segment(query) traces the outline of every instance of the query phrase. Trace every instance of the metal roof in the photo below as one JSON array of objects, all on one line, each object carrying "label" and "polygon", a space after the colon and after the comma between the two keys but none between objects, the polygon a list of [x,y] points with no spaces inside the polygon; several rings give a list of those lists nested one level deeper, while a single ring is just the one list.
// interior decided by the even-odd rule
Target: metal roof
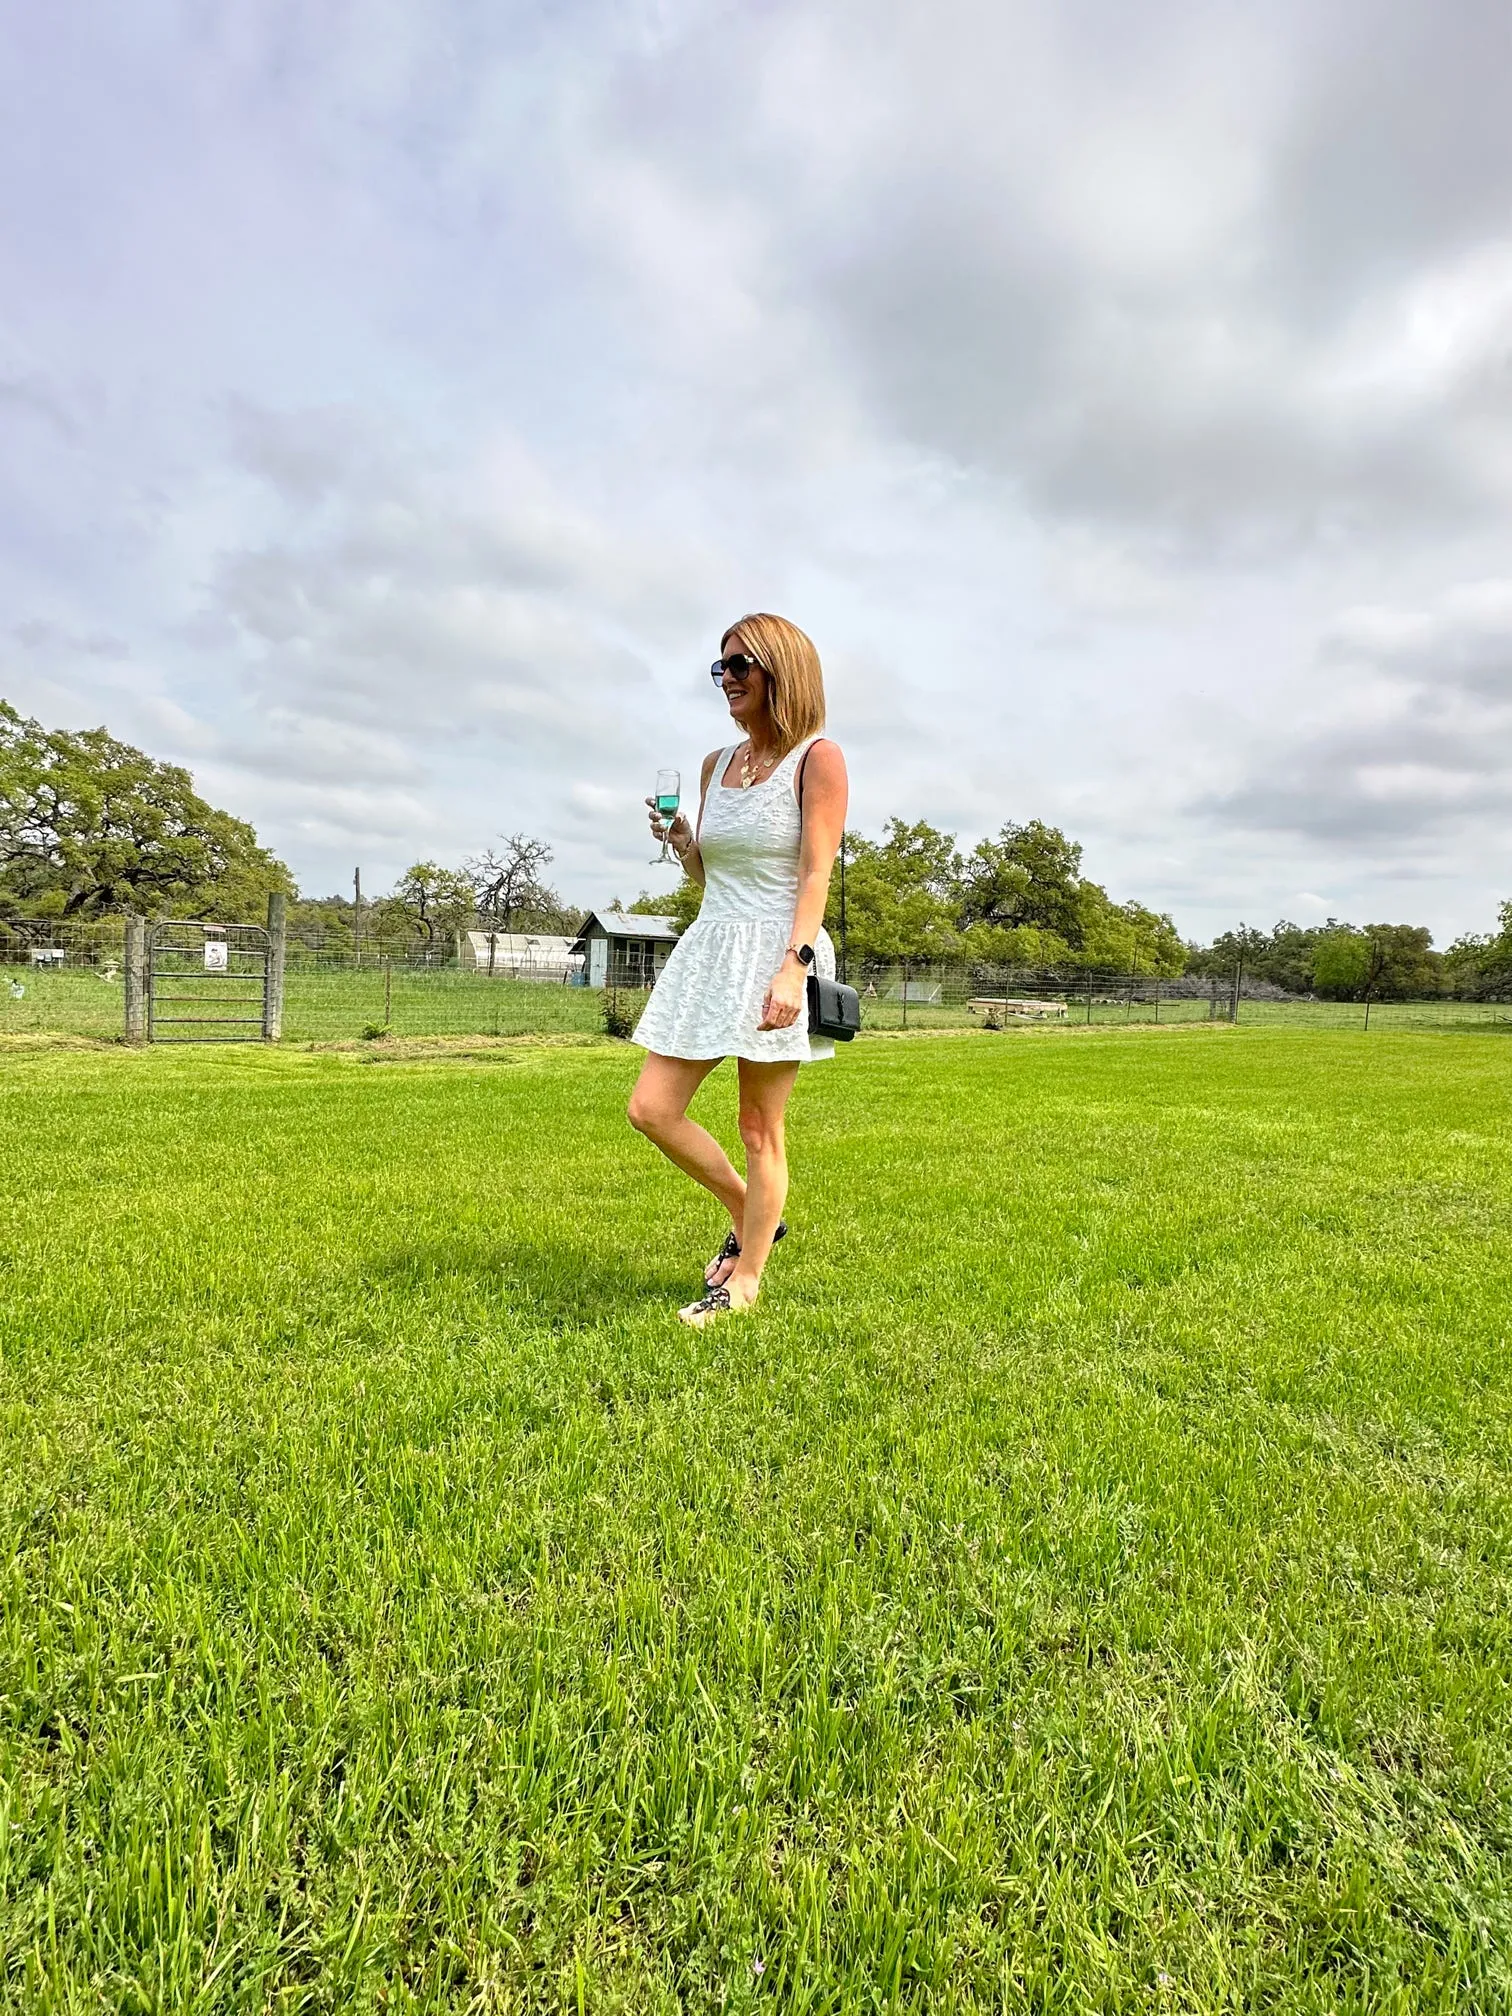
[{"label": "metal roof", "polygon": [[582,945],[595,925],[608,936],[667,942],[674,941],[678,935],[674,919],[664,916],[633,914],[617,910],[606,910],[602,912],[590,912],[574,944]]},{"label": "metal roof", "polygon": [[[557,934],[513,933],[494,933],[496,957],[521,958],[533,955],[542,958],[567,957],[575,944],[574,938]],[[486,961],[490,934],[483,930],[469,930],[463,934],[470,942],[476,955]]]}]

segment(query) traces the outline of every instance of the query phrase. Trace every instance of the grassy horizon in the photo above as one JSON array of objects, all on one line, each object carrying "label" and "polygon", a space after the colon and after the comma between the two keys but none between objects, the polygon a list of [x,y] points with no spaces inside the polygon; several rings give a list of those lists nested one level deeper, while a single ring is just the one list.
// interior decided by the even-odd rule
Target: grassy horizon
[{"label": "grassy horizon", "polygon": [[[366,1029],[388,1027],[396,1037],[591,1034],[603,1028],[603,990],[489,977],[469,970],[395,967],[389,977],[380,963],[358,969],[294,963],[287,973],[284,1036],[289,1043],[356,1040]],[[122,1036],[124,1013],[123,986],[117,970],[0,968],[0,1037],[56,1033],[110,1040]],[[1448,1032],[1500,1031],[1512,1035],[1512,1002],[1433,1001],[1371,1004],[1370,1027],[1376,1033],[1421,1029]],[[1038,1026],[1119,1028],[1157,1021],[1162,1025],[1210,1023],[1208,998],[1125,1002],[1115,989],[1088,1004],[1072,995],[1064,1022]],[[872,1034],[900,1030],[982,1030],[987,1016],[963,1001],[935,1006],[893,1000],[885,984],[881,995],[862,997],[863,1026]],[[1360,1003],[1301,1000],[1278,1002],[1245,999],[1241,1004],[1241,1027],[1280,1025],[1299,1030],[1361,1031],[1366,1011]],[[227,992],[247,992],[245,982],[221,982]],[[632,1009],[638,996],[631,990],[619,990]],[[1010,1019],[1009,1032],[1022,1033],[1025,1025]]]},{"label": "grassy horizon", "polygon": [[[0,2005],[31,2011],[1312,2011],[1512,2010],[1511,1147],[1508,1048],[1497,1034],[1357,1035],[1239,1027],[1028,1041],[866,1042],[799,1079],[790,1223],[756,1314],[695,1336],[671,1319],[719,1236],[714,1211],[623,1126],[636,1051],[519,1045],[449,1057],[368,1051],[0,1051],[9,1191],[0,1258]],[[727,1068],[699,1107],[732,1136]]]}]

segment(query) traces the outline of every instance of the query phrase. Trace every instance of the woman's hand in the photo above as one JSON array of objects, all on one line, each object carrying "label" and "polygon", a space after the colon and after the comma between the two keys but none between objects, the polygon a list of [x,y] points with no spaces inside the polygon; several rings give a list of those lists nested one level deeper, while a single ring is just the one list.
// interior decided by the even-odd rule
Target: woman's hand
[{"label": "woman's hand", "polygon": [[762,1016],[757,1028],[761,1031],[784,1029],[793,1026],[806,1009],[806,969],[790,954],[773,979],[764,997]]},{"label": "woman's hand", "polygon": [[645,801],[649,809],[649,821],[653,839],[658,842],[668,841],[680,862],[693,844],[693,832],[687,817],[680,811],[669,824],[664,822],[655,808],[655,800],[648,797]]}]

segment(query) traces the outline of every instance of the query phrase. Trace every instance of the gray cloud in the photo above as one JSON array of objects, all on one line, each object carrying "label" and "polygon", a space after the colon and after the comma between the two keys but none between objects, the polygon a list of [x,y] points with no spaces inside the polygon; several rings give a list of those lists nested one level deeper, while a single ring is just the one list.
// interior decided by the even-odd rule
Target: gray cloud
[{"label": "gray cloud", "polygon": [[83,656],[96,659],[119,660],[129,656],[129,648],[122,639],[106,635],[80,635],[46,622],[33,619],[14,625],[11,634],[18,643],[31,652],[57,657]]},{"label": "gray cloud", "polygon": [[[964,466],[993,472],[1045,518],[1106,526],[1170,560],[1274,561],[1279,554],[1469,526],[1512,503],[1512,139],[1503,93],[1511,55],[1504,9],[1475,5],[1449,17],[1416,5],[1337,9],[1327,30],[1284,7],[1247,20],[1236,10],[1140,9],[1137,35],[1116,7],[992,10],[949,4],[864,34],[851,8],[828,9],[811,39],[823,45],[823,85],[794,144],[815,172],[784,181],[767,237],[792,251],[789,284],[818,306],[844,369],[855,373],[873,420]],[[875,111],[858,119],[839,163],[822,114],[848,63]]]},{"label": "gray cloud", "polygon": [[0,372],[0,410],[18,418],[39,420],[66,440],[72,441],[77,435],[76,421],[64,401],[42,372]]},{"label": "gray cloud", "polygon": [[385,856],[467,851],[524,822],[565,830],[564,859],[601,875],[606,838],[638,867],[639,794],[665,748],[655,658],[713,627],[720,602],[705,582],[719,567],[694,539],[670,547],[605,522],[565,499],[517,440],[500,434],[451,459],[407,441],[396,418],[339,410],[273,414],[242,404],[232,416],[238,466],[274,493],[277,540],[226,547],[214,557],[193,634],[235,640],[247,713],[217,737],[213,767],[243,794],[252,786],[272,816],[322,852],[377,848]]},{"label": "gray cloud", "polygon": [[1472,828],[1477,818],[1500,820],[1512,795],[1512,581],[1498,580],[1456,588],[1428,609],[1367,608],[1344,613],[1321,645],[1317,670],[1324,703],[1271,739],[1248,778],[1235,789],[1199,800],[1196,808],[1249,828],[1299,833],[1343,847],[1438,851],[1449,837]]},{"label": "gray cloud", "polygon": [[1178,910],[1188,930],[1288,907],[1300,893],[1386,915],[1397,882],[1453,929],[1485,920],[1512,866],[1502,834],[1505,639],[1495,598],[1512,522],[1512,128],[1503,107],[1512,25],[1500,0],[1225,4],[854,0],[578,0],[544,11],[388,0],[362,14],[229,0],[209,26],[176,0],[139,17],[86,0],[84,20],[35,9],[0,59],[16,114],[0,132],[0,175],[27,195],[0,247],[0,586],[8,695],[62,720],[98,719],[194,766],[315,884],[468,848],[528,823],[557,843],[563,884],[587,900],[645,881],[636,780],[668,759],[690,766],[725,730],[700,669],[722,624],[751,605],[790,609],[822,644],[862,825],[905,811],[976,833],[1014,815],[1062,819],[1111,887]]}]

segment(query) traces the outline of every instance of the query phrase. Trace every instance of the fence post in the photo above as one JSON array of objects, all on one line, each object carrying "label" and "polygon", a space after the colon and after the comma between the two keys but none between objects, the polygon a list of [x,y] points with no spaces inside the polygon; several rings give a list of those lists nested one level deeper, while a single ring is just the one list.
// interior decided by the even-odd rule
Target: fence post
[{"label": "fence post", "polygon": [[1155,1013],[1154,1018],[1156,1025],[1160,1022],[1161,987],[1160,979],[1157,973],[1154,984],[1155,991],[1154,996]]},{"label": "fence post", "polygon": [[1132,968],[1129,977],[1126,998],[1126,1024],[1132,1020],[1132,1005],[1135,982],[1135,976]]},{"label": "fence post", "polygon": [[903,962],[902,1013],[902,1027],[906,1030],[908,1023],[909,973],[909,963],[906,958]]},{"label": "fence post", "polygon": [[271,891],[267,900],[267,927],[269,941],[264,1009],[263,1038],[268,1041],[281,1040],[283,1020],[287,897],[282,891]]},{"label": "fence post", "polygon": [[129,1044],[138,1044],[146,1041],[147,927],[146,919],[138,915],[128,915],[125,921],[124,972],[124,1040]]},{"label": "fence post", "polygon": [[385,959],[384,1023],[386,1027],[390,1027],[392,1020],[392,956]]}]

